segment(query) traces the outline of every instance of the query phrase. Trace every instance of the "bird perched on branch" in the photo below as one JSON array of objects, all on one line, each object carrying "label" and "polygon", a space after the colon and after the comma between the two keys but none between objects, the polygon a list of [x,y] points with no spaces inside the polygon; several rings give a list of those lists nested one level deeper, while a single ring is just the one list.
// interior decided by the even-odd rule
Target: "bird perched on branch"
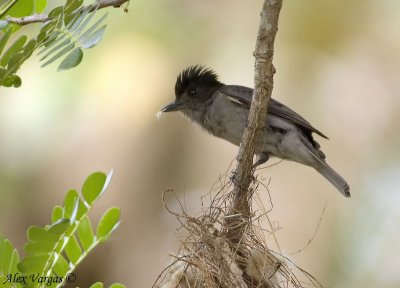
[{"label": "bird perched on branch", "polygon": [[[211,134],[239,146],[247,121],[253,93],[253,89],[236,85],[226,85],[220,82],[215,72],[202,66],[195,65],[188,68],[178,75],[175,87],[175,101],[164,107],[160,112],[180,111],[190,119],[198,124]],[[350,188],[346,181],[326,163],[324,153],[320,150],[320,146],[314,139],[312,134],[315,133],[322,137],[327,138],[324,134],[315,128],[301,116],[289,108],[274,99],[269,99],[267,121],[262,137],[256,147],[256,153],[259,157],[254,166],[263,164],[272,156],[297,162],[314,168],[341,192],[345,197],[350,197]]]}]

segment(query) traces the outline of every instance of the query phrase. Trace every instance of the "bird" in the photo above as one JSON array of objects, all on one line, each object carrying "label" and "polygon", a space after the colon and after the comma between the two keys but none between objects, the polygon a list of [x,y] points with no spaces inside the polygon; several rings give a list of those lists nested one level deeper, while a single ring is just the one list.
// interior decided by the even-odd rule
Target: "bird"
[{"label": "bird", "polygon": [[[253,94],[253,89],[248,87],[236,85],[226,85],[220,81],[215,71],[202,65],[194,65],[187,68],[178,75],[175,86],[175,100],[161,109],[159,113],[180,111],[192,121],[198,124],[206,131],[212,135],[225,140],[239,147],[247,121]],[[350,188],[345,179],[327,164],[325,154],[321,151],[319,143],[315,141],[313,134],[328,139],[321,131],[313,127],[310,123],[297,113],[285,105],[276,100],[271,98],[268,103],[266,124],[261,138],[257,144],[255,154],[259,157],[254,166],[262,165],[271,157],[276,157],[285,160],[293,161],[314,168],[346,197],[350,197]]]}]

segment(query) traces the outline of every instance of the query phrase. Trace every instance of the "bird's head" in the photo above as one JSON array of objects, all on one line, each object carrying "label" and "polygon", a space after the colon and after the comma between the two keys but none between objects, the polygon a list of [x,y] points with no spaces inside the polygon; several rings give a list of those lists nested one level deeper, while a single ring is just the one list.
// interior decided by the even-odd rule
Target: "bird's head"
[{"label": "bird's head", "polygon": [[214,71],[203,66],[195,65],[197,66],[192,66],[186,69],[179,74],[175,85],[175,95],[176,97],[175,101],[169,104],[162,109],[161,112],[169,112],[187,109],[195,110],[208,100],[219,87],[223,85],[222,83],[218,81],[218,76]]}]

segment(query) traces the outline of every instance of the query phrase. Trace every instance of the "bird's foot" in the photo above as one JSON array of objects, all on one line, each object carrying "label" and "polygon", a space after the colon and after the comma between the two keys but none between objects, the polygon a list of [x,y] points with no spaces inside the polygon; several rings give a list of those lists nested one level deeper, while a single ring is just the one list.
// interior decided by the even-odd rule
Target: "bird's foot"
[{"label": "bird's foot", "polygon": [[237,172],[236,168],[235,170],[232,170],[231,174],[232,173],[229,178],[230,182],[234,183],[234,182],[236,178]]},{"label": "bird's foot", "polygon": [[255,168],[265,163],[269,160],[269,154],[264,152],[263,152],[261,153],[260,153],[258,158],[256,162],[257,163],[254,163],[252,168],[254,169]]},{"label": "bird's foot", "polygon": [[[230,182],[235,183],[236,178],[237,174],[237,170],[233,170],[231,173],[232,173],[230,177],[229,178]],[[254,181],[252,182],[256,181],[256,177],[253,175],[251,175],[251,181]]]}]

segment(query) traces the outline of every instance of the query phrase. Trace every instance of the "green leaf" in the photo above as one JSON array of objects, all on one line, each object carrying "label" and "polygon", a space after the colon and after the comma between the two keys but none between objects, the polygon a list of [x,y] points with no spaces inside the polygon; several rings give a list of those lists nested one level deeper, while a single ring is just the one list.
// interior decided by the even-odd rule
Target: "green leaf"
[{"label": "green leaf", "polygon": [[19,258],[18,251],[14,248],[9,240],[5,238],[0,233],[0,281],[1,287],[13,288],[18,287],[22,287],[19,285],[15,285],[15,283],[2,284],[6,282],[6,275],[10,274],[14,275],[21,274],[18,270],[17,265]]},{"label": "green leaf", "polygon": [[[96,46],[101,40],[104,34],[105,26],[99,28],[100,24],[104,21],[106,15],[102,16],[99,20],[83,33],[82,32],[91,22],[97,11],[98,6],[93,10],[82,7],[84,0],[67,0],[63,10],[53,10],[48,17],[53,18],[52,23],[47,33],[43,28],[38,36],[38,40],[42,49],[38,54],[46,53],[40,60],[41,61],[57,52],[57,54],[41,66],[44,67],[50,64],[62,56],[66,55],[62,62],[58,65],[58,72],[76,67],[82,61],[83,55],[82,48],[90,48]],[[54,47],[50,50],[48,49]]]},{"label": "green leaf", "polygon": [[39,46],[41,46],[44,42],[48,40],[48,36],[46,32],[42,31],[40,31],[37,37],[37,41]]},{"label": "green leaf", "polygon": [[33,9],[34,5],[33,0],[19,0],[7,11],[7,15],[10,16],[14,17],[18,17],[18,18],[30,15],[34,12]]},{"label": "green leaf", "polygon": [[0,20],[0,29],[4,29],[9,23],[8,21],[4,20]]},{"label": "green leaf", "polygon": [[43,241],[50,242],[54,243],[58,241],[59,237],[57,234],[51,233],[44,228],[35,226],[30,226],[28,229],[27,234],[28,240],[31,242],[39,242]]},{"label": "green leaf", "polygon": [[[43,40],[40,45],[41,47],[45,47],[43,50],[46,48],[50,47],[55,44],[54,42],[56,42],[56,43],[64,38],[65,36],[66,35],[61,35],[61,37],[59,32],[55,32],[53,33],[49,33],[50,35],[44,37]],[[44,52],[45,51],[40,51],[39,55],[40,54]]]},{"label": "green leaf", "polygon": [[79,41],[82,42],[86,40],[98,27],[105,19],[107,17],[108,13],[106,13],[99,19],[88,29],[79,37]]},{"label": "green leaf", "polygon": [[[47,45],[47,49],[43,49],[40,53],[37,54],[40,55],[43,51],[47,51],[47,53],[39,60],[41,61],[43,60],[58,50],[68,45],[71,41],[70,39],[66,39],[60,43],[59,43],[61,39],[65,37],[59,37],[56,41],[52,42],[48,47]],[[54,47],[49,51],[46,50],[49,50],[50,46],[55,46],[53,45],[57,44],[57,43],[59,44]]]},{"label": "green leaf", "polygon": [[[20,77],[16,75],[10,75],[5,79],[1,85],[5,86],[6,87],[12,87],[12,86],[16,88],[20,87],[22,83],[22,81]],[[18,69],[14,69],[12,70],[16,70]]]},{"label": "green leaf", "polygon": [[[76,17],[70,21],[66,27],[67,30],[71,32],[75,31],[84,21],[85,20],[87,15],[89,15],[89,10],[87,9],[85,10],[78,10],[76,14]],[[92,12],[91,14],[93,14]]]},{"label": "green leaf", "polygon": [[[56,21],[50,21],[46,23],[45,23],[40,30],[39,34],[37,37],[37,41],[39,46],[40,46],[44,45],[42,44],[49,40],[49,37],[54,30],[56,25]],[[57,20],[58,22],[58,19]]]},{"label": "green leaf", "polygon": [[64,200],[64,205],[65,209],[66,217],[72,219],[74,210],[76,203],[77,199],[79,199],[78,209],[76,215],[76,220],[78,220],[87,212],[87,208],[81,199],[81,198],[76,190],[72,189],[67,192],[67,193]]},{"label": "green leaf", "polygon": [[79,15],[79,11],[75,12],[73,12],[69,14],[65,15],[64,20],[63,18],[65,27],[67,27],[72,24],[72,22],[76,20]]},{"label": "green leaf", "polygon": [[[102,288],[104,287],[103,283],[99,282],[97,282],[93,284],[88,288]],[[108,287],[111,288],[125,288],[127,287],[122,284],[118,283],[115,283]]]},{"label": "green leaf", "polygon": [[52,233],[59,235],[63,234],[71,225],[69,219],[62,218],[50,225],[49,226],[47,230]]},{"label": "green leaf", "polygon": [[104,25],[97,30],[83,41],[81,43],[82,47],[87,49],[96,46],[101,40],[103,36],[105,31],[106,25]]},{"label": "green leaf", "polygon": [[49,257],[48,255],[35,255],[33,256],[26,256],[26,257],[22,259],[22,261],[18,263],[18,269],[25,274],[38,273],[42,272],[44,268]]},{"label": "green leaf", "polygon": [[104,287],[103,283],[99,282],[97,282],[93,284],[88,288],[103,288]]},{"label": "green leaf", "polygon": [[11,243],[8,239],[5,239],[0,233],[0,274],[4,273],[5,274],[9,274],[10,270],[10,265],[12,261],[13,253],[13,247]]},{"label": "green leaf", "polygon": [[7,67],[8,71],[10,74],[14,73],[18,70],[20,66],[23,62],[24,61],[23,57],[23,53],[22,51],[17,53],[13,55],[12,55],[8,61]]},{"label": "green leaf", "polygon": [[72,236],[69,240],[65,248],[65,251],[68,258],[73,264],[76,264],[82,254],[82,250],[79,244],[74,235],[72,235]]},{"label": "green leaf", "polygon": [[50,21],[46,23],[43,25],[37,38],[37,42],[39,43],[39,46],[41,46],[49,41],[49,38],[52,38],[54,40],[59,33],[54,32],[55,28],[60,20],[59,18],[56,18],[56,20]]},{"label": "green leaf", "polygon": [[77,47],[64,59],[58,67],[57,71],[61,71],[70,69],[76,67],[81,61],[83,57],[83,52],[81,48]]},{"label": "green leaf", "polygon": [[118,226],[120,222],[120,209],[115,207],[108,209],[108,211],[103,215],[98,224],[97,229],[97,238],[102,242],[108,239],[111,234]]},{"label": "green leaf", "polygon": [[61,276],[61,277],[66,275],[68,273],[69,269],[69,265],[65,258],[61,255],[59,254],[55,265],[54,266],[54,271],[57,275]]},{"label": "green leaf", "polygon": [[63,207],[59,206],[55,206],[57,207],[54,207],[53,212],[51,218],[52,223],[53,223],[64,217],[64,211]]},{"label": "green leaf", "polygon": [[86,215],[81,221],[79,225],[78,226],[77,230],[80,242],[84,250],[87,251],[94,243],[95,242],[94,235],[91,223],[88,217]]},{"label": "green leaf", "polygon": [[[102,241],[108,238],[110,234],[119,223],[120,215],[120,211],[117,207],[109,209],[100,220],[96,232],[100,236],[97,238],[94,234],[91,223],[87,215],[88,210],[92,207],[93,203],[101,194],[107,186],[111,178],[112,172],[107,176],[103,173],[97,172],[89,176],[84,183],[82,190],[91,198],[91,204],[86,206],[82,201],[81,195],[75,190],[69,190],[66,194],[64,201],[64,207],[56,206],[53,211],[52,216],[52,220],[53,224],[49,225],[44,228],[32,226],[28,230],[28,242],[24,247],[26,257],[16,265],[19,259],[17,254],[13,253],[10,261],[10,247],[3,245],[5,243],[0,236],[0,268],[3,260],[7,256],[6,262],[10,262],[15,263],[15,272],[19,268],[22,273],[29,274],[34,274],[44,279],[45,276],[56,277],[63,277],[74,270],[77,264],[80,263],[85,256]],[[52,287],[61,286],[56,283],[50,283],[46,282],[46,286]],[[100,283],[95,283],[93,287],[102,287]],[[3,275],[0,270],[0,281]],[[122,286],[111,286],[117,288]],[[80,207],[84,207],[81,211]]]},{"label": "green leaf", "polygon": [[69,30],[74,32],[72,33],[76,36],[80,35],[80,34],[85,28],[94,16],[96,11],[95,11],[91,13],[90,12],[87,8],[86,10],[83,10],[81,17],[77,20],[73,27]]},{"label": "green leaf", "polygon": [[49,254],[50,252],[54,247],[54,243],[52,242],[29,242],[24,245],[24,250],[27,255],[34,255]]},{"label": "green leaf", "polygon": [[10,270],[9,268],[10,272],[10,273],[15,274],[17,271],[18,273],[18,269],[17,265],[19,262],[20,261],[18,251],[15,249],[14,249],[12,257],[10,264]]},{"label": "green leaf", "polygon": [[[40,66],[43,67],[44,67],[52,63],[58,59],[63,56],[75,47],[75,43],[71,43],[59,52],[49,60]],[[68,59],[68,56],[67,57]]]},{"label": "green leaf", "polygon": [[80,200],[80,198],[78,197],[75,202],[75,203],[70,220],[71,223],[75,223],[78,211]]},{"label": "green leaf", "polygon": [[35,3],[35,9],[36,13],[41,13],[46,8],[47,4],[47,0],[36,0]]},{"label": "green leaf", "polygon": [[81,7],[83,3],[83,0],[68,0],[64,6],[65,7],[64,10],[67,15],[71,13]]},{"label": "green leaf", "polygon": [[59,6],[55,8],[49,12],[49,18],[55,18],[63,14],[64,8],[63,6]]},{"label": "green leaf", "polygon": [[126,286],[122,284],[118,283],[116,283],[112,284],[109,288],[126,288]]},{"label": "green leaf", "polygon": [[97,199],[99,198],[104,191],[107,185],[107,175],[102,172],[96,172],[92,174],[85,180],[85,181],[82,187],[82,194],[87,203],[90,205]]},{"label": "green leaf", "polygon": [[0,56],[9,39],[12,32],[12,28],[10,27],[8,27],[5,32],[3,36],[0,40]]},{"label": "green leaf", "polygon": [[66,195],[64,199],[64,208],[66,215],[66,217],[70,218],[73,212],[76,201],[79,199],[79,195],[77,191],[74,189],[70,189],[66,194]]},{"label": "green leaf", "polygon": [[25,57],[27,58],[31,56],[34,51],[36,47],[37,41],[35,39],[31,39],[24,47],[23,53],[24,57]]},{"label": "green leaf", "polygon": [[27,39],[27,37],[26,35],[22,35],[9,47],[2,57],[0,61],[0,66],[1,64],[4,68],[6,66],[8,62],[11,57],[22,49]]},{"label": "green leaf", "polygon": [[41,27],[40,31],[43,32],[50,32],[55,28],[56,24],[54,21],[50,21],[46,23]]}]

